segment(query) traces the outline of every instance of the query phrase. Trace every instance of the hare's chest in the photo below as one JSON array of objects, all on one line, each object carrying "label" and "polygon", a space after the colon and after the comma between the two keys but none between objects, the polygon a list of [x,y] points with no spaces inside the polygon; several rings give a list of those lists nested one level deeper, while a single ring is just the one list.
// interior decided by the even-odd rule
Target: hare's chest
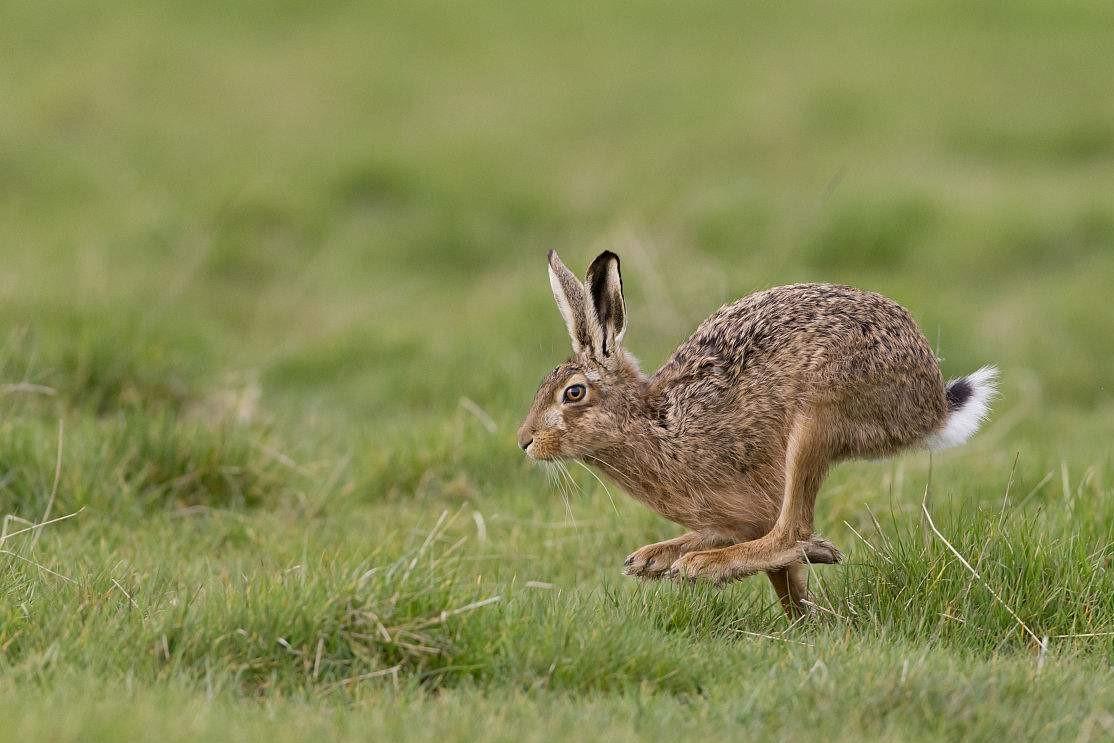
[{"label": "hare's chest", "polygon": [[691,482],[684,487],[632,488],[631,495],[668,520],[697,532],[718,534],[731,539],[744,540],[756,538],[768,532],[776,520],[780,500],[749,478],[742,478],[713,488],[702,488]]}]

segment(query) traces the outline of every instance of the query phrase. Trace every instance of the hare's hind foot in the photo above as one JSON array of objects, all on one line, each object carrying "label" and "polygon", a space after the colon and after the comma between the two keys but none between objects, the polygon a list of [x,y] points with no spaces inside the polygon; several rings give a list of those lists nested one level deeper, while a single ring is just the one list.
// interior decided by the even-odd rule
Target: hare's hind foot
[{"label": "hare's hind foot", "polygon": [[834,564],[841,561],[842,553],[829,540],[814,534],[810,539],[783,546],[763,538],[722,548],[689,552],[678,558],[665,573],[666,577],[690,580],[705,580],[720,585],[761,572],[779,571],[806,561],[815,564]]},{"label": "hare's hind foot", "polygon": [[626,558],[623,571],[623,575],[648,579],[661,578],[677,560],[685,554],[697,550],[706,549],[724,544],[723,540],[696,532],[689,532],[678,537],[641,547]]}]

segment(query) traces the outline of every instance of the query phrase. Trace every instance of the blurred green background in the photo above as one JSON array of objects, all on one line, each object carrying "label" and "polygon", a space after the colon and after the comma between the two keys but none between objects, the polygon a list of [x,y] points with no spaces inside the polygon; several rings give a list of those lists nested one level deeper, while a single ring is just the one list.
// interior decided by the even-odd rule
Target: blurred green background
[{"label": "blurred green background", "polygon": [[[540,377],[568,351],[545,277],[544,252],[555,247],[578,272],[603,248],[622,255],[633,350],[651,370],[718,304],[774,284],[823,279],[880,291],[910,307],[953,377],[994,362],[1005,380],[996,416],[972,445],[931,464],[940,520],[960,539],[1039,635],[1114,630],[1110,566],[1114,247],[1114,9],[1108,2],[676,3],[2,2],[0,13],[0,511],[29,521],[81,511],[67,522],[5,541],[0,577],[0,688],[12,693],[7,734],[107,739],[162,723],[165,735],[263,734],[269,719],[311,719],[319,735],[369,729],[396,736],[408,715],[441,720],[412,736],[475,735],[451,721],[468,709],[478,729],[515,740],[549,721],[596,715],[611,738],[654,736],[690,724],[762,735],[816,729],[833,739],[993,736],[1111,731],[1113,641],[1071,644],[1055,673],[1091,686],[1067,708],[1033,679],[1027,642],[1003,608],[923,534],[919,504],[931,468],[927,455],[840,467],[821,496],[819,527],[851,551],[851,568],[830,570],[832,627],[772,646],[715,629],[729,621],[778,639],[785,630],[764,580],[716,594],[632,585],[617,575],[625,554],[676,529],[577,471],[571,501],[521,458],[512,435]],[[430,654],[389,643],[365,648],[347,621],[352,606],[390,606],[413,620],[492,595],[501,601],[457,619]],[[420,600],[398,609],[398,572],[368,587],[359,576],[412,554],[428,537],[464,561],[429,565]],[[892,700],[893,717],[858,714],[895,683],[875,665],[928,656],[918,690]],[[823,689],[797,697],[819,654],[864,698],[838,707]],[[887,511],[905,564],[856,541]],[[339,724],[324,711],[340,705],[366,715],[401,693],[400,714]],[[310,706],[253,718],[238,705],[278,694]],[[89,694],[114,688],[51,724],[48,700]],[[192,722],[147,720],[169,699],[187,699]],[[706,664],[719,656],[751,669],[745,682]],[[1001,701],[981,718],[956,713],[974,698]],[[739,686],[755,690],[749,716],[730,711]],[[449,694],[446,708],[427,708],[431,686]],[[792,724],[777,713],[782,704],[806,705]],[[500,694],[515,695],[516,715],[502,719]],[[952,695],[956,667],[976,679]],[[64,456],[54,489],[59,420]],[[134,679],[155,689],[134,699]]]},{"label": "blurred green background", "polygon": [[1050,401],[1090,408],[1110,404],[1102,373],[1114,321],[1100,300],[1114,277],[1114,121],[1107,3],[891,4],[884,8],[815,4],[631,4],[546,7],[535,4],[227,4],[5,4],[0,147],[4,312],[11,323],[48,331],[62,323],[143,333],[116,351],[140,359],[156,345],[186,382],[228,369],[259,372],[267,396],[285,401],[310,395],[364,416],[392,417],[460,390],[500,411],[525,399],[532,372],[563,350],[540,263],[551,246],[579,265],[606,246],[624,254],[636,331],[630,341],[652,367],[717,303],[768,285],[799,280],[839,280],[887,292],[911,306],[954,373],[986,360],[1033,373]]}]

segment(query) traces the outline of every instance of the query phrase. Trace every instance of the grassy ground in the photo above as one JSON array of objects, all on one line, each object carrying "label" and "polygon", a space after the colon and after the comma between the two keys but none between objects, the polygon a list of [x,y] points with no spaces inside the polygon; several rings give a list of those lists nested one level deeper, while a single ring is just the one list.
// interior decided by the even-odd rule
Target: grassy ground
[{"label": "grassy ground", "polygon": [[[0,564],[0,740],[116,740],[133,738],[506,740],[735,738],[1103,740],[1114,734],[1114,618],[1110,287],[1114,286],[1114,11],[1108,3],[848,3],[430,4],[144,3],[3,3],[0,84],[0,514],[10,514]],[[678,530],[574,467],[567,499],[517,452],[512,435],[538,380],[568,349],[543,271],[548,247],[580,267],[605,246],[623,254],[633,349],[651,369],[719,302],[780,282],[834,279],[881,291],[909,305],[954,375],[993,361],[1004,369],[1004,394],[991,425],[962,451],[840,466],[822,493],[817,524],[850,554],[846,565],[813,572],[822,615],[811,627],[787,627],[763,578],[725,589],[633,583],[618,574],[628,551]],[[925,491],[936,526],[979,573],[976,579],[931,530],[920,509]],[[44,517],[65,520],[16,534]]]}]

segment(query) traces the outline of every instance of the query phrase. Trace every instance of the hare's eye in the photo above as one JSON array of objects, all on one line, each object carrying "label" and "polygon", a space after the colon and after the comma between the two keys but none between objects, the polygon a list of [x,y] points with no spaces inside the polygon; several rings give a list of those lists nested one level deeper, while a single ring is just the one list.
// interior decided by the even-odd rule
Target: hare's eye
[{"label": "hare's eye", "polygon": [[582,401],[586,394],[586,387],[582,384],[574,384],[566,388],[563,397],[565,403],[574,403]]}]

